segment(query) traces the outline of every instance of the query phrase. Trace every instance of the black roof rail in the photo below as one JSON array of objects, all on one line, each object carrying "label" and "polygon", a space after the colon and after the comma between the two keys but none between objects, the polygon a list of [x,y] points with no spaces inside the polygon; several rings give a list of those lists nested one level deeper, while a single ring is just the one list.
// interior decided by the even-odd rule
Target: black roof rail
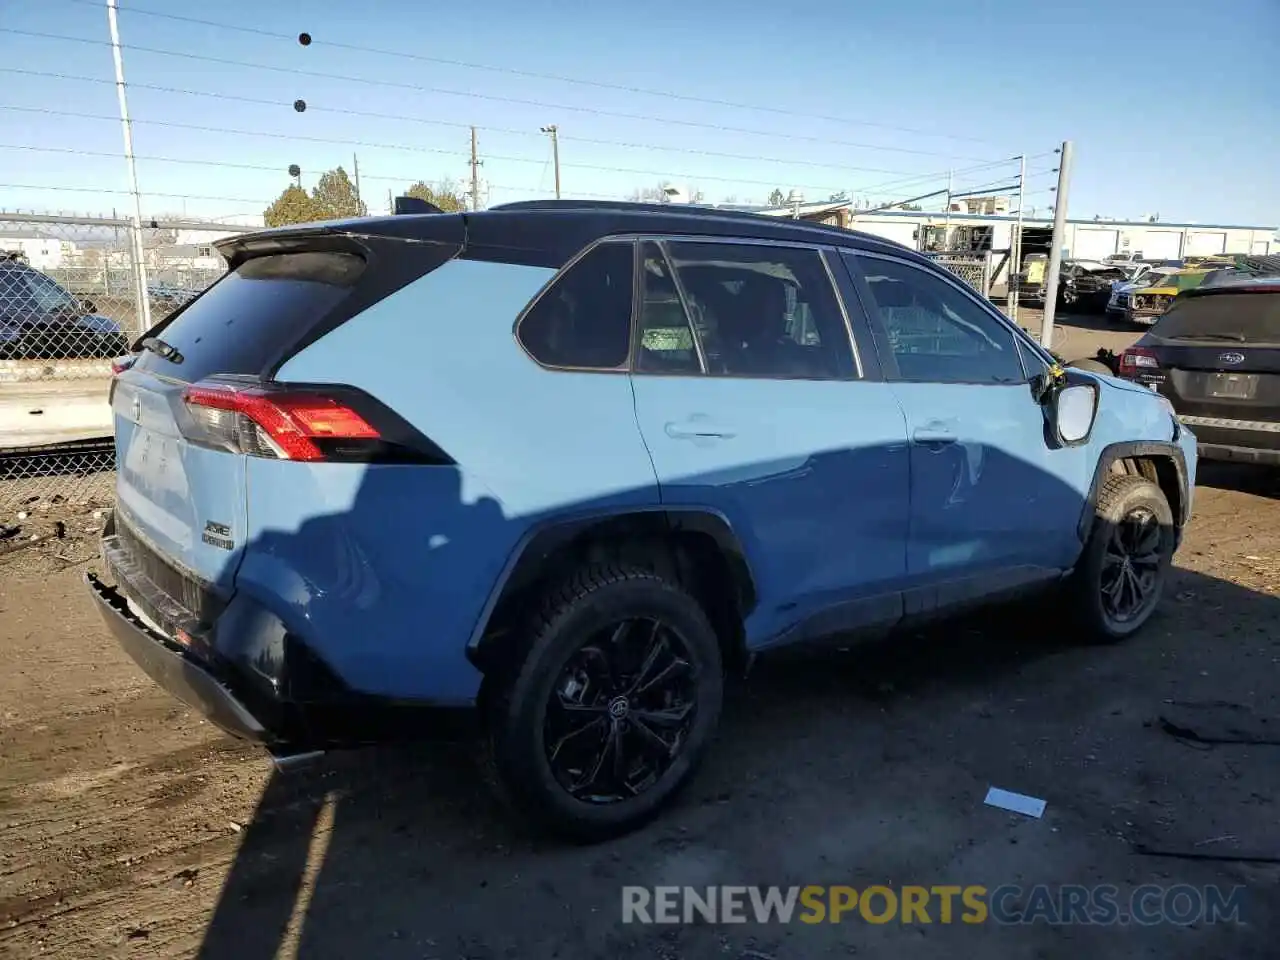
[{"label": "black roof rail", "polygon": [[852,231],[834,225],[817,223],[798,218],[766,216],[755,212],[692,204],[676,204],[602,200],[545,199],[539,200],[515,201],[486,208],[492,211],[546,210],[583,211],[595,210],[604,211],[615,210],[619,211],[648,212],[670,216],[704,217],[746,221],[757,223],[764,222],[848,237]]}]

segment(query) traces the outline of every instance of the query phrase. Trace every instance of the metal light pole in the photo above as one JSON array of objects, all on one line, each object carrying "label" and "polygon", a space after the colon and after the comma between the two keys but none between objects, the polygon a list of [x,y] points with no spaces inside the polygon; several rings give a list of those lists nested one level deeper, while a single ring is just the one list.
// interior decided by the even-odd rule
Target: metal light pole
[{"label": "metal light pole", "polygon": [[123,137],[126,162],[134,201],[134,214],[132,220],[131,235],[134,264],[136,305],[141,328],[139,333],[152,327],[142,235],[142,213],[127,103],[117,17],[117,0],[106,0],[107,11]]},{"label": "metal light pole", "polygon": [[1011,247],[1011,264],[1009,268],[1009,298],[1010,318],[1016,323],[1017,319],[1019,300],[1018,278],[1020,274],[1023,221],[1023,209],[1025,197],[1026,154],[1019,156],[1020,164],[1018,199],[1018,210]]},{"label": "metal light pole", "polygon": [[561,183],[560,162],[558,146],[558,125],[552,124],[540,128],[541,132],[549,134],[551,139],[553,154],[553,160],[555,187],[555,195],[556,199],[561,199]]},{"label": "metal light pole", "polygon": [[1051,349],[1053,336],[1060,271],[1061,250],[1065,239],[1065,225],[1068,203],[1068,193],[1073,155],[1073,142],[1065,141],[1061,148],[1058,183],[1055,196],[1053,233],[1045,280],[1045,303],[1041,329],[1040,343],[1047,349]]}]

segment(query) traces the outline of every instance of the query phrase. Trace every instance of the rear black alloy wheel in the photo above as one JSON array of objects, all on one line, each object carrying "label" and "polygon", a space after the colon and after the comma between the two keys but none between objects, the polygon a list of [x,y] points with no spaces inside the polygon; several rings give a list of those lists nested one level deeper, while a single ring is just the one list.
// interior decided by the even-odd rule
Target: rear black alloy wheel
[{"label": "rear black alloy wheel", "polygon": [[1111,528],[1105,544],[1099,581],[1102,607],[1105,613],[1117,623],[1125,623],[1140,617],[1157,598],[1162,568],[1162,534],[1158,520],[1150,509],[1138,506]]},{"label": "rear black alloy wheel", "polygon": [[492,692],[488,696],[493,765],[501,791],[516,810],[556,832],[580,840],[599,840],[634,829],[651,817],[686,784],[709,745],[718,720],[724,690],[720,644],[699,603],[682,586],[648,570],[612,565],[588,566],[551,594],[528,628],[529,646],[521,662],[510,664],[510,673],[492,678]]},{"label": "rear black alloy wheel", "polygon": [[686,643],[674,626],[657,617],[624,620],[597,633],[568,659],[549,698],[543,734],[546,760],[557,782],[574,798],[591,803],[611,803],[636,796],[652,786],[670,767],[686,743],[696,715],[697,676]]}]

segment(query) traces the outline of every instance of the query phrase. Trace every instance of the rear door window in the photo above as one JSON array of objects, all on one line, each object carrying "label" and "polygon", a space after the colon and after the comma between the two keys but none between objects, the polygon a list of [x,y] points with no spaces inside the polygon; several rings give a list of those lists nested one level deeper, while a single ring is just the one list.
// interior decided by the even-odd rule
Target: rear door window
[{"label": "rear door window", "polygon": [[673,240],[666,244],[670,262],[691,315],[693,328],[700,341],[708,375],[793,379],[841,379],[856,376],[848,329],[834,288],[818,249],[769,244]]},{"label": "rear door window", "polygon": [[1274,292],[1236,292],[1178,298],[1152,329],[1152,335],[1165,339],[1210,339],[1216,341],[1236,340],[1242,343],[1280,344],[1280,289]]},{"label": "rear door window", "polygon": [[154,329],[154,334],[182,355],[179,364],[148,350],[141,353],[135,368],[152,371],[190,382],[215,374],[259,375],[352,293],[365,270],[365,259],[353,253],[327,251],[274,254],[250,259],[225,276],[173,318]]}]

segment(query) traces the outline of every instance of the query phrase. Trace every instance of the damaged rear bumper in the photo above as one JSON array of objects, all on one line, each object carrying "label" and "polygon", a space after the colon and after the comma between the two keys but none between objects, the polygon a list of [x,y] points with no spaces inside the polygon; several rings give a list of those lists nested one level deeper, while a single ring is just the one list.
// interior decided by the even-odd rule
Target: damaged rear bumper
[{"label": "damaged rear bumper", "polygon": [[152,680],[177,699],[200,712],[222,730],[239,738],[266,744],[273,739],[263,723],[208,669],[186,652],[153,629],[131,610],[123,595],[100,580],[92,573],[86,573],[86,582],[107,628],[122,648]]}]

